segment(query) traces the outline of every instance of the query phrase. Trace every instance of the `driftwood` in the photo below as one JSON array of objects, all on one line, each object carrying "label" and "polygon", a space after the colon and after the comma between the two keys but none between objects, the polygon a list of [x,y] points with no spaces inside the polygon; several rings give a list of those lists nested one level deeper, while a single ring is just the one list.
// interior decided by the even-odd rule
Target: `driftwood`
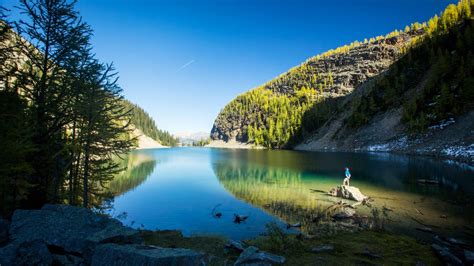
[{"label": "driftwood", "polygon": [[416,208],[415,209],[419,214],[424,215],[421,211]]}]

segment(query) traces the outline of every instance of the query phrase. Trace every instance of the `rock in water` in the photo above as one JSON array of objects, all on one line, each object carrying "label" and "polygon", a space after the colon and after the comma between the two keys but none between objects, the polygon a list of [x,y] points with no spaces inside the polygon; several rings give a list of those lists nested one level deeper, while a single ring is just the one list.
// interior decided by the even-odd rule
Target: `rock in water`
[{"label": "rock in water", "polygon": [[265,252],[259,251],[259,249],[252,246],[245,249],[241,254],[237,260],[234,265],[239,266],[247,265],[270,266],[274,264],[281,264],[285,263],[285,258],[281,256],[276,255]]},{"label": "rock in water", "polygon": [[341,197],[347,199],[356,201],[361,202],[368,198],[367,196],[363,195],[357,187],[349,186],[337,186],[329,191],[329,195],[337,197]]},{"label": "rock in water", "polygon": [[66,252],[84,254],[85,257],[90,257],[92,251],[98,244],[115,242],[124,243],[142,243],[136,230],[124,226],[117,220],[107,217],[98,215],[89,210],[84,208],[62,205],[45,205],[41,210],[18,210],[14,212],[10,229],[10,239],[15,243],[20,243],[40,239],[48,245],[62,248]]},{"label": "rock in water", "polygon": [[184,249],[160,248],[151,246],[106,244],[97,247],[92,257],[91,265],[95,266],[106,265],[175,265],[186,266],[205,265],[204,254],[192,250]]}]

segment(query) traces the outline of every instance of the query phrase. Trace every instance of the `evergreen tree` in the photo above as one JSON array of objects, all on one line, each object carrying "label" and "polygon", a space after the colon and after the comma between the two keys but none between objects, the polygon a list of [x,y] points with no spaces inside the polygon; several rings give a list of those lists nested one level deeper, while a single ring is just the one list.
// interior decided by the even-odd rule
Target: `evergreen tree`
[{"label": "evergreen tree", "polygon": [[[90,37],[92,32],[89,26],[82,21],[74,7],[75,1],[57,0],[37,0],[31,1],[21,0],[19,9],[26,17],[13,24],[21,39],[9,29],[4,19],[0,22],[0,58],[6,59],[0,70],[1,113],[0,118],[2,133],[0,147],[0,169],[1,197],[7,205],[2,211],[6,212],[17,207],[39,207],[47,202],[58,203],[81,204],[87,207],[99,207],[104,196],[104,187],[120,168],[113,158],[127,152],[135,143],[130,137],[130,118],[129,109],[124,108],[121,90],[116,83],[117,78],[111,66],[100,63],[91,52]],[[16,48],[15,53],[11,52],[11,47]],[[24,62],[16,66],[17,62]]]},{"label": "evergreen tree", "polygon": [[33,163],[36,193],[32,193],[31,203],[37,207],[46,202],[59,202],[59,191],[63,182],[66,165],[65,150],[65,126],[70,123],[70,103],[72,94],[70,83],[69,63],[85,43],[90,30],[88,26],[82,22],[74,8],[74,2],[70,3],[64,0],[37,0],[31,1],[21,0],[19,8],[22,13],[26,15],[24,19],[16,23],[16,30],[24,38],[18,39],[21,54],[25,56],[26,61],[18,78],[21,82],[20,89],[31,104],[32,119],[31,123],[34,133],[33,140],[36,147]]}]

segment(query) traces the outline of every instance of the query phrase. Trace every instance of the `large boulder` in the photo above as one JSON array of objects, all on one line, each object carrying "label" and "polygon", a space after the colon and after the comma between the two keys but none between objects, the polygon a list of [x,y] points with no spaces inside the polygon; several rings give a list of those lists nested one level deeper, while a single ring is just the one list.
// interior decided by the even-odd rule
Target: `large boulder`
[{"label": "large boulder", "polygon": [[49,251],[47,246],[45,242],[41,240],[37,239],[37,240],[22,242],[15,241],[0,249],[0,265],[51,265],[53,261],[52,255]]},{"label": "large boulder", "polygon": [[250,246],[243,251],[238,258],[234,265],[237,266],[266,266],[270,266],[276,264],[283,264],[286,262],[284,257],[265,252],[261,251],[257,247]]},{"label": "large boulder", "polygon": [[14,261],[14,265],[51,265],[53,261],[52,255],[49,251],[47,246],[44,241],[40,240],[35,240],[33,241],[25,242],[19,245],[17,249],[16,254]]},{"label": "large boulder", "polygon": [[97,266],[104,265],[175,265],[183,266],[206,265],[204,254],[192,250],[184,249],[161,248],[152,246],[132,245],[103,244],[97,247],[92,257],[91,265]]},{"label": "large boulder", "polygon": [[342,185],[343,186],[338,186],[330,190],[328,194],[332,196],[339,197],[360,202],[365,201],[368,197],[364,195],[363,195],[357,187],[350,186],[346,186]]},{"label": "large boulder", "polygon": [[45,205],[41,210],[18,210],[14,212],[10,228],[10,239],[15,243],[21,243],[39,239],[44,241],[47,245],[61,250],[66,253],[81,254],[86,258],[90,257],[94,248],[98,245],[104,243],[142,243],[136,230],[124,226],[118,221],[105,216],[98,215],[87,209],[83,208],[64,205]]}]

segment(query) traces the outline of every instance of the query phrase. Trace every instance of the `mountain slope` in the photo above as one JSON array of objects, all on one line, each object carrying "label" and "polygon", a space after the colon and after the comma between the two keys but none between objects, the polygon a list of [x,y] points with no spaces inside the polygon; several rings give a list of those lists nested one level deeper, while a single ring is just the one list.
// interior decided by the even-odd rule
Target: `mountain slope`
[{"label": "mountain slope", "polygon": [[210,133],[213,140],[236,140],[242,142],[255,142],[255,144],[270,147],[284,147],[297,135],[301,125],[303,114],[315,104],[320,103],[329,98],[334,99],[350,94],[359,86],[369,79],[385,71],[394,61],[398,59],[405,49],[423,34],[422,29],[414,29],[406,33],[392,33],[384,37],[378,37],[364,43],[356,42],[310,59],[301,65],[294,68],[262,86],[240,95],[226,106],[219,114]]},{"label": "mountain slope", "polygon": [[474,72],[474,23],[472,19],[466,19],[440,34],[434,34],[412,49],[389,69],[385,75],[369,83],[359,90],[359,94],[350,95],[325,125],[315,130],[314,135],[296,148],[307,150],[321,150],[325,149],[346,150],[394,151],[456,158],[474,163]]},{"label": "mountain slope", "polygon": [[[414,23],[403,31],[394,31],[386,36],[342,47],[313,58],[262,86],[241,95],[228,104],[216,118],[211,134],[213,140],[236,141],[275,148],[290,147],[313,150],[324,149],[346,150],[361,149],[378,149],[388,141],[420,141],[420,137],[440,128],[439,124],[450,124],[458,118],[462,121],[468,121],[459,126],[470,131],[469,117],[473,102],[472,85],[473,53],[471,9],[473,1],[463,0],[457,5],[449,5],[440,17],[436,16],[426,23]],[[468,150],[473,141],[468,136],[457,134],[451,138],[451,146],[461,146]],[[425,145],[409,152],[419,153]],[[443,149],[450,149],[444,143]]]},{"label": "mountain slope", "polygon": [[[158,129],[155,122],[145,110],[136,104],[134,104],[127,100],[124,100],[123,103],[126,109],[131,110],[131,124],[140,131],[135,130],[134,132],[139,136],[144,135],[143,137],[139,138],[139,145],[141,140],[143,144],[147,144],[143,147],[153,148],[151,147],[160,147],[159,143],[160,144],[166,146],[177,146],[178,141],[173,135],[166,131]],[[153,141],[158,142],[153,144]]]}]

